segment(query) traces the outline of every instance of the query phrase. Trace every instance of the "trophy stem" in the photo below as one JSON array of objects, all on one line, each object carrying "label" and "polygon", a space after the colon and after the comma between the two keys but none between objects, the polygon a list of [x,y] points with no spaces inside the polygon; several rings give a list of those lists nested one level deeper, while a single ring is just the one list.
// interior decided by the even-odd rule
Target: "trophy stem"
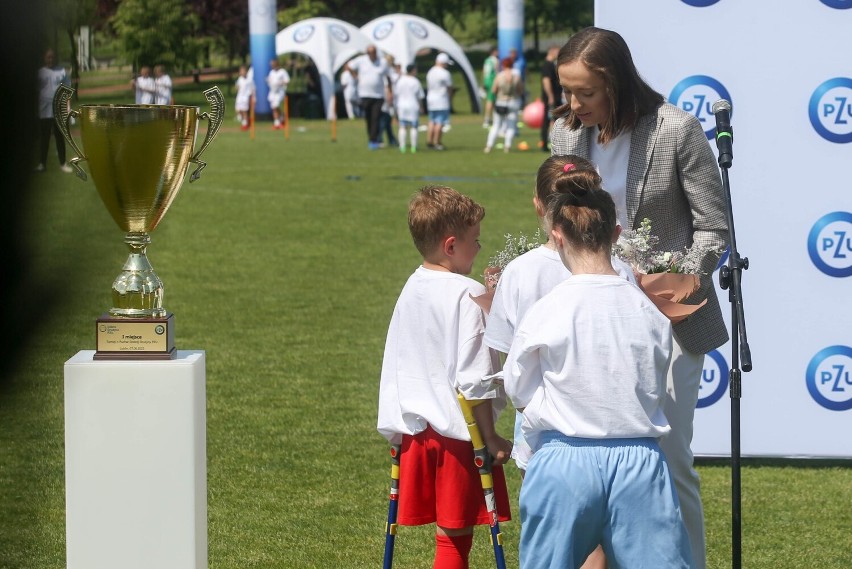
[{"label": "trophy stem", "polygon": [[137,318],[157,318],[164,317],[166,313],[162,306],[164,288],[161,281],[154,271],[146,256],[146,248],[150,241],[150,235],[146,232],[127,232],[125,242],[130,249],[130,253],[123,267],[122,273],[115,279],[112,289],[114,307],[108,312],[113,316]]}]

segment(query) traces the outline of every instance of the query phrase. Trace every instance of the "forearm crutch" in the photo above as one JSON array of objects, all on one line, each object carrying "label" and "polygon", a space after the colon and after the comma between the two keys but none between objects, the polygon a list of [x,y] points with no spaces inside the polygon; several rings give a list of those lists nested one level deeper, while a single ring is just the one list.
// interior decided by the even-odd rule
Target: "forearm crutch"
[{"label": "forearm crutch", "polygon": [[472,409],[483,401],[467,401],[460,392],[457,396],[470,435],[474,450],[474,464],[478,468],[485,499],[486,507],[489,514],[489,521],[491,537],[491,542],[493,547],[497,569],[506,569],[503,547],[502,535],[499,526],[498,515],[492,473],[491,458],[474,418]]},{"label": "forearm crutch", "polygon": [[392,461],[391,474],[391,488],[390,488],[388,516],[386,527],[386,536],[383,569],[391,569],[393,560],[393,555],[397,525],[398,500],[399,496],[400,460],[400,455],[401,449],[400,445],[392,445],[390,452]]}]

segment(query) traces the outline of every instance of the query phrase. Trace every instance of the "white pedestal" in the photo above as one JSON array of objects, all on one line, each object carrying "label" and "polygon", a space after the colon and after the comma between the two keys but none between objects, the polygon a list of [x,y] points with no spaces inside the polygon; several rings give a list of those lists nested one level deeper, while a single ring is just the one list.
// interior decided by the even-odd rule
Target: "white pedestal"
[{"label": "white pedestal", "polygon": [[66,549],[68,569],[207,569],[206,401],[205,353],[201,351],[178,351],[176,360],[152,361],[92,361],[93,351],[80,351],[65,363]]}]

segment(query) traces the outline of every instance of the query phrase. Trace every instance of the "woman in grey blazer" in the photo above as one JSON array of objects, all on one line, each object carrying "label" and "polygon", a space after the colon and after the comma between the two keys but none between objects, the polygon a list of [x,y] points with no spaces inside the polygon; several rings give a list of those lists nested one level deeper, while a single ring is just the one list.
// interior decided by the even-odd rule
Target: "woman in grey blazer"
[{"label": "woman in grey blazer", "polygon": [[691,448],[694,414],[705,354],[729,340],[711,277],[728,238],[724,199],[718,165],[698,118],[670,104],[638,75],[626,42],[617,32],[591,27],[572,36],[558,54],[556,65],[567,103],[555,111],[558,118],[551,133],[551,150],[554,155],[575,154],[592,159],[602,172],[603,186],[620,202],[621,222],[626,228],[637,229],[644,218],[649,218],[661,250],[678,251],[695,245],[690,254],[702,269],[700,289],[685,302],[697,304],[706,299],[708,303],[686,320],[674,326],[674,352],[668,380],[668,399],[664,409],[672,429],[670,435],[661,441],[676,487],[696,566],[701,569],[706,565],[703,513],[698,473],[694,470]]}]

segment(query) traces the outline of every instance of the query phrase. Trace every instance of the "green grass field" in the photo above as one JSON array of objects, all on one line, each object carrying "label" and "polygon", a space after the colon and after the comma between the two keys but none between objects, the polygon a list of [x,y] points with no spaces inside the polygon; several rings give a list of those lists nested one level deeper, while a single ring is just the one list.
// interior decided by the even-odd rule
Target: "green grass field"
[{"label": "green grass field", "polygon": [[[420,261],[406,229],[407,200],[424,183],[449,184],[486,206],[481,253],[473,272],[478,275],[490,254],[503,246],[505,232],[533,232],[537,225],[531,201],[534,173],[546,154],[535,149],[538,132],[525,128],[517,140],[529,142],[533,151],[482,154],[486,133],[474,115],[456,115],[443,152],[427,151],[421,134],[421,153],[401,155],[395,148],[369,152],[362,121],[340,121],[334,141],[327,121],[293,121],[288,138],[263,122],[253,138],[237,129],[229,99],[224,127],[202,158],[209,164],[198,182],[186,182],[160,226],[153,233],[148,256],[165,285],[165,308],[175,314],[177,348],[206,350],[209,568],[375,568],[382,560],[390,465],[387,445],[375,429],[378,378],[387,325],[398,291]],[[47,172],[36,177],[27,233],[20,238],[32,245],[31,261],[47,313],[0,401],[0,567],[49,569],[65,567],[63,363],[81,349],[94,349],[94,320],[111,306],[110,288],[127,255],[122,236],[91,184],[59,171],[53,156]],[[852,469],[842,464],[748,461],[743,468],[743,556],[745,568],[852,568]],[[730,467],[723,463],[700,465],[706,511],[709,567],[730,567]],[[431,568],[432,527],[400,528],[395,567]],[[470,567],[494,567],[486,529],[476,534]],[[508,567],[517,567],[518,518],[503,525]],[[510,494],[516,506],[520,480],[514,467],[508,467]],[[511,433],[512,414],[505,413],[498,427],[506,436]]]}]

